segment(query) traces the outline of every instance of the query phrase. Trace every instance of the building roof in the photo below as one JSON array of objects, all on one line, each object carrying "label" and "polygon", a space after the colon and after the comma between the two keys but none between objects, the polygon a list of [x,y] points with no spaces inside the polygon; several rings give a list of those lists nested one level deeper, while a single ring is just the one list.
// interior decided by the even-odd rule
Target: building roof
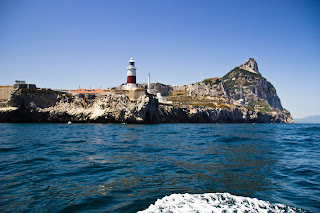
[{"label": "building roof", "polygon": [[75,93],[91,94],[98,94],[105,93],[105,91],[101,89],[78,89],[70,92]]}]

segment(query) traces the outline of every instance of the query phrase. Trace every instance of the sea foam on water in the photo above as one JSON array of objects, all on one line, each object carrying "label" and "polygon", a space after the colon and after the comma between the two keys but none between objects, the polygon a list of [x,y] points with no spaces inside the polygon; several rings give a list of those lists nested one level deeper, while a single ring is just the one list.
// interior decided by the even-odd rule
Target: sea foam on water
[{"label": "sea foam on water", "polygon": [[260,200],[253,198],[232,195],[228,193],[217,193],[195,194],[187,194],[173,194],[157,200],[155,204],[151,204],[148,209],[139,212],[142,213],[156,213],[163,212],[184,213],[195,213],[228,212],[232,213],[237,212],[242,212],[277,213],[290,212],[288,213],[301,212],[306,212],[303,210],[281,204],[272,204],[266,201]]}]

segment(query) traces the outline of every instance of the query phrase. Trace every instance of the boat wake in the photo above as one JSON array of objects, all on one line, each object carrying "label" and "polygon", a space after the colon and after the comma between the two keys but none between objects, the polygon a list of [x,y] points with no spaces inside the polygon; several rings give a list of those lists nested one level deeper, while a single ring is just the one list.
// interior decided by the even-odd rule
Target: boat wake
[{"label": "boat wake", "polygon": [[190,194],[173,194],[157,200],[155,204],[151,204],[148,209],[139,212],[142,213],[152,213],[163,212],[186,213],[197,212],[197,213],[220,212],[244,212],[281,213],[288,212],[292,213],[299,212],[307,212],[307,211],[282,204],[272,204],[266,201],[260,200],[253,198],[232,195],[228,193],[217,193],[195,194]]}]

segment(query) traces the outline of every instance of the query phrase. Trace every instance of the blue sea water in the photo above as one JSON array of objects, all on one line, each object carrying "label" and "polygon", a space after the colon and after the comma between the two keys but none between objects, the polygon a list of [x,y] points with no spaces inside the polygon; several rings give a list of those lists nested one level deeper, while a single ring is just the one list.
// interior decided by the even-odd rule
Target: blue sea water
[{"label": "blue sea water", "polygon": [[320,124],[161,124],[151,125],[103,124],[0,124],[0,212],[135,212],[145,209],[159,198],[175,193],[186,193],[195,194],[225,192],[235,195],[244,196],[287,205],[315,212],[320,212]]}]

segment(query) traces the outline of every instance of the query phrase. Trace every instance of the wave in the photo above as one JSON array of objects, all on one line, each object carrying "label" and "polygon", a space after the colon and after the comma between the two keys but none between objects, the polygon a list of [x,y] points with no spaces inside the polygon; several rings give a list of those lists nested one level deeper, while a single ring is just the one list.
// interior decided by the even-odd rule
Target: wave
[{"label": "wave", "polygon": [[201,213],[214,212],[245,212],[280,213],[287,212],[291,213],[302,212],[309,212],[304,210],[292,207],[282,204],[272,204],[266,201],[260,200],[253,198],[232,195],[228,193],[216,193],[194,194],[173,194],[157,200],[155,204],[151,204],[147,209],[139,212],[140,213],[154,213],[163,212],[184,213],[197,212]]},{"label": "wave", "polygon": [[311,127],[300,128],[303,130],[310,131],[319,131],[320,130],[320,126],[313,126]]}]

